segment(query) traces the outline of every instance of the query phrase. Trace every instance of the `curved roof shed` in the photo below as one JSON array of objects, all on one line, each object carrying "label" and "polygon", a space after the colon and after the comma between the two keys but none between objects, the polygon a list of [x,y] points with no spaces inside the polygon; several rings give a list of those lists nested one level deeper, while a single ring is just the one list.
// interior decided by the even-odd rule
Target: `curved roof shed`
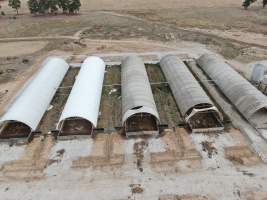
[{"label": "curved roof shed", "polygon": [[217,122],[213,123],[205,123],[207,122],[200,123],[201,119],[211,118],[210,121],[214,118],[215,119],[220,120],[220,114],[215,106],[198,82],[184,63],[177,56],[171,55],[167,55],[161,59],[160,64],[162,70],[168,82],[180,111],[185,120],[195,132],[204,131],[205,127],[207,131],[214,131],[214,128],[221,128],[221,123]]},{"label": "curved roof shed", "polygon": [[105,64],[103,60],[98,57],[93,56],[85,59],[82,65],[66,104],[62,113],[57,127],[61,130],[61,134],[64,135],[91,134],[93,130],[97,125],[101,96],[105,70]]},{"label": "curved roof shed", "polygon": [[[143,129],[141,126],[142,120],[149,121],[149,119],[144,117],[146,115],[150,115],[157,124],[159,120],[159,115],[154,100],[151,88],[147,74],[145,66],[141,58],[133,55],[132,55],[125,58],[122,63],[122,75],[121,79],[122,85],[122,122],[124,127],[129,130],[126,126],[128,120],[130,124],[136,123],[138,127],[135,129],[142,131]],[[130,122],[131,118],[138,115],[140,115],[138,122]],[[146,123],[149,124],[149,122]]]},{"label": "curved roof shed", "polygon": [[218,56],[213,54],[204,54],[197,61],[200,66],[205,72],[216,84],[227,97],[236,107],[244,117],[252,123],[255,127],[260,128],[267,128],[267,98],[250,83],[237,72],[222,59]]},{"label": "curved roof shed", "polygon": [[[30,132],[36,130],[39,123],[50,104],[57,90],[65,75],[68,70],[69,66],[62,58],[52,57],[45,60],[42,67],[37,74],[33,76],[31,80],[27,83],[10,106],[5,114],[0,118],[0,123],[12,122],[19,123],[23,126],[27,126],[29,128]],[[22,135],[19,132],[17,136],[26,136],[28,134]],[[16,132],[12,136],[16,137]],[[9,131],[13,132],[10,128]]]}]

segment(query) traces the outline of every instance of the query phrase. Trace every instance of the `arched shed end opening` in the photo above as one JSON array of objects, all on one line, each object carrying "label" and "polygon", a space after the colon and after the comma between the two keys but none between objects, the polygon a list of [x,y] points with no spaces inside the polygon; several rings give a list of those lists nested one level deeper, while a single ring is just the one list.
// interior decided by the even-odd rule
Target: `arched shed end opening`
[{"label": "arched shed end opening", "polygon": [[127,56],[122,62],[121,69],[121,82],[122,86],[121,90],[122,94],[122,121],[124,132],[127,137],[132,136],[155,136],[159,134],[158,126],[159,116],[154,99],[150,84],[145,66],[143,60],[139,57],[135,55]]},{"label": "arched shed end opening", "polygon": [[262,129],[266,129],[267,127],[267,118],[266,120],[267,112],[267,108],[265,107],[263,108],[262,108],[258,110],[254,113],[253,113],[249,119],[252,124],[256,127]]},{"label": "arched shed end opening", "polygon": [[206,132],[204,133],[213,132],[219,132],[224,130],[224,125],[222,124],[221,117],[218,111],[214,106],[205,104],[206,105],[198,105],[188,111],[187,115],[185,119],[189,127],[192,131],[194,133],[201,133]]},{"label": "arched shed end opening", "polygon": [[86,58],[83,63],[73,86],[71,92],[65,105],[58,123],[57,128],[59,131],[59,136],[84,135],[92,135],[93,130],[97,125],[98,118],[99,114],[100,103],[104,78],[105,68],[105,63],[100,57],[91,56]]},{"label": "arched shed end opening", "polygon": [[23,123],[18,121],[11,120],[3,123],[0,129],[0,139],[20,138],[24,138],[28,137],[31,133],[32,132],[30,127],[27,125]]},{"label": "arched shed end opening", "polygon": [[159,133],[158,126],[158,119],[153,115],[149,113],[145,113],[141,112],[142,113],[137,113],[129,117],[124,123],[123,130],[124,128],[124,133],[125,133],[127,137],[132,136],[137,136],[142,135],[147,136],[156,135]]},{"label": "arched shed end opening", "polygon": [[60,122],[59,136],[63,136],[78,135],[92,135],[93,131],[93,124],[89,121],[86,119],[78,117],[71,117],[65,119]]}]

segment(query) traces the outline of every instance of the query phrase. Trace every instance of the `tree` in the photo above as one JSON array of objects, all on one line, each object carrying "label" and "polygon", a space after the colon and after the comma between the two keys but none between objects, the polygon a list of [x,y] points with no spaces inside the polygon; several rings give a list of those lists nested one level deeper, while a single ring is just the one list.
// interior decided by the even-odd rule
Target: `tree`
[{"label": "tree", "polygon": [[[241,5],[246,9],[253,3],[257,1],[258,0],[244,0],[243,4]],[[264,9],[267,4],[267,0],[263,0],[262,3],[263,3],[263,7]]]},{"label": "tree", "polygon": [[60,7],[63,11],[63,13],[65,13],[69,10],[68,9],[69,0],[58,0],[59,9]]},{"label": "tree", "polygon": [[58,10],[59,5],[59,1],[57,0],[48,0],[48,6],[51,13],[56,13]]},{"label": "tree", "polygon": [[8,5],[14,9],[15,9],[17,13],[18,15],[18,9],[20,9],[21,5],[21,1],[19,0],[9,0],[9,4]]},{"label": "tree", "polygon": [[[80,0],[28,0],[28,5],[29,9],[32,14],[37,14],[56,13],[60,7],[61,10],[62,8],[63,13],[69,12],[70,13],[75,13],[79,11],[81,4]],[[12,0],[14,1],[16,0]]]},{"label": "tree", "polygon": [[244,0],[243,5],[242,6],[246,9],[253,3],[257,1],[258,0]]},{"label": "tree", "polygon": [[251,3],[251,0],[245,0],[242,5],[246,10],[250,5]]},{"label": "tree", "polygon": [[39,1],[37,0],[29,0],[28,3],[28,7],[31,13],[31,14],[35,14],[39,12]]},{"label": "tree", "polygon": [[40,14],[44,14],[48,12],[49,10],[49,1],[47,0],[39,0],[39,12]]},{"label": "tree", "polygon": [[49,10],[54,13],[54,12],[58,10],[57,5],[57,0],[28,0],[28,5],[29,9],[32,14],[44,14],[49,12]]},{"label": "tree", "polygon": [[2,6],[1,8],[1,4],[0,7],[0,12],[3,17],[5,14],[5,12],[1,10]]},{"label": "tree", "polygon": [[81,4],[80,0],[69,0],[68,7],[69,14],[70,13],[74,14],[72,13],[77,13],[79,11]]}]

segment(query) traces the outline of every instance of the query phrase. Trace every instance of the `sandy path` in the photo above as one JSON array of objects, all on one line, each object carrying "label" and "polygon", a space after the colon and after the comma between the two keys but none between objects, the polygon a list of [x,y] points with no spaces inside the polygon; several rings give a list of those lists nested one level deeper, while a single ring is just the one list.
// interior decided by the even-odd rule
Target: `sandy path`
[{"label": "sandy path", "polygon": [[[237,30],[225,31],[213,29],[213,30],[206,29],[192,28],[184,28],[181,30],[185,30],[204,34],[208,34],[214,36],[226,39],[229,39],[246,44],[254,45],[262,47],[267,47],[267,36],[261,34],[249,32],[242,32]],[[39,36],[33,37],[26,37],[4,38],[0,38],[0,42],[1,43],[6,42],[11,42],[32,41],[54,40],[68,39],[71,40],[78,40],[80,39],[80,35],[84,29],[85,31],[86,29],[87,28],[83,28],[83,29],[77,32],[72,36],[45,36],[47,37],[42,36],[38,37]],[[91,41],[105,41],[109,43],[114,41],[118,43],[124,41],[118,40],[119,41],[111,40],[97,40],[91,39]],[[139,19],[145,21],[147,20]],[[2,45],[0,44],[0,49]],[[131,42],[130,40],[127,41]]]},{"label": "sandy path", "polygon": [[23,37],[7,38],[0,38],[0,42],[11,42],[28,41],[33,41],[48,40],[52,40],[67,39],[76,40],[74,39],[79,39],[79,37],[71,36],[42,36],[38,37],[39,36],[35,37]]},{"label": "sandy path", "polygon": [[[122,14],[114,12],[107,11],[102,11],[102,13],[111,15],[112,16],[122,17],[127,18],[132,20],[141,21],[147,23],[157,24],[162,26],[174,28],[178,30],[182,30],[209,35],[226,39],[234,40],[238,42],[241,42],[246,44],[255,45],[262,47],[267,47],[267,35],[257,33],[249,32],[244,32],[237,30],[232,29],[230,30],[207,29],[193,28],[180,28],[170,24],[168,24],[161,22],[152,22],[148,20],[138,17],[126,14]],[[78,36],[77,34],[73,36]]]},{"label": "sandy path", "polygon": [[265,46],[267,47],[267,35],[260,34],[256,33],[246,32],[241,31],[232,29],[228,31],[228,30],[205,29],[193,28],[187,28],[183,30],[187,30],[200,33],[208,34],[223,38],[228,39],[232,39],[241,42],[254,45]]},{"label": "sandy path", "polygon": [[[134,16],[126,14],[121,14],[116,12],[108,11],[99,11],[100,13],[107,14],[113,16],[131,19],[132,20],[140,21],[151,24],[156,24],[162,26],[168,27],[179,30],[184,30],[192,32],[199,33],[216,37],[221,37],[219,38],[227,39],[245,44],[254,45],[261,47],[267,47],[267,36],[262,34],[249,32],[244,32],[237,30],[232,29],[230,30],[224,30],[224,31],[216,29],[211,29],[189,28],[179,28],[179,27],[161,22],[152,22],[148,20]],[[79,40],[82,32],[88,28],[85,27],[78,31],[74,34],[69,36],[63,36],[59,35],[55,36],[44,36],[26,37],[4,38],[0,38],[0,42],[25,41],[31,41],[54,40],[66,39],[73,40]],[[217,7],[221,5],[218,1],[213,1],[205,0],[203,5],[214,7],[212,6]],[[185,3],[180,0],[168,0],[181,4],[185,4],[192,7],[194,1],[190,1],[190,3]],[[114,0],[106,0],[105,2],[114,2]],[[222,3],[225,5],[231,1]],[[98,41],[97,39],[93,41]],[[157,1],[154,2],[157,3]]]}]

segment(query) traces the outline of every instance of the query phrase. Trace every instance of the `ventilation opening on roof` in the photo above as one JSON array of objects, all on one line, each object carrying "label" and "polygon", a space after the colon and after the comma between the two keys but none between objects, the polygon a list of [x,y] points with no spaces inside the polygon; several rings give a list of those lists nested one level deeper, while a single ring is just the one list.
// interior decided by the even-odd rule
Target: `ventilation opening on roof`
[{"label": "ventilation opening on roof", "polygon": [[27,137],[28,137],[31,132],[31,128],[25,124],[21,122],[15,121],[8,121],[4,123],[3,124],[0,129],[0,139],[18,138]]},{"label": "ventilation opening on roof", "polygon": [[267,113],[267,109],[265,108],[261,108],[263,109],[260,109],[251,116],[249,120],[251,121],[256,128],[267,128],[267,117],[266,119]]},{"label": "ventilation opening on roof", "polygon": [[144,106],[138,106],[131,109],[132,110],[137,110],[143,107]]},{"label": "ventilation opening on roof", "polygon": [[196,106],[192,109],[190,111],[187,118],[187,122],[192,131],[196,133],[211,132],[218,132],[223,130],[225,128],[224,127],[220,118],[219,112],[213,108],[210,104],[201,104]]},{"label": "ventilation opening on roof", "polygon": [[147,135],[153,135],[157,133],[158,133],[158,122],[155,116],[152,115],[148,113],[139,113],[133,115],[127,119],[124,125],[124,129],[126,136],[130,136]]},{"label": "ventilation opening on roof", "polygon": [[93,130],[93,126],[92,123],[85,119],[77,117],[66,118],[62,123],[61,121],[61,126],[59,135],[61,136],[76,135],[91,135]]},{"label": "ventilation opening on roof", "polygon": [[211,108],[214,106],[212,104],[204,103],[200,104],[198,104],[191,108],[186,112],[186,116],[188,116],[192,115],[193,112],[197,110],[203,110],[201,109],[206,110]]},{"label": "ventilation opening on roof", "polygon": [[203,104],[199,104],[194,107],[194,108],[199,109],[209,108],[213,106],[213,105],[206,103],[201,103]]}]

